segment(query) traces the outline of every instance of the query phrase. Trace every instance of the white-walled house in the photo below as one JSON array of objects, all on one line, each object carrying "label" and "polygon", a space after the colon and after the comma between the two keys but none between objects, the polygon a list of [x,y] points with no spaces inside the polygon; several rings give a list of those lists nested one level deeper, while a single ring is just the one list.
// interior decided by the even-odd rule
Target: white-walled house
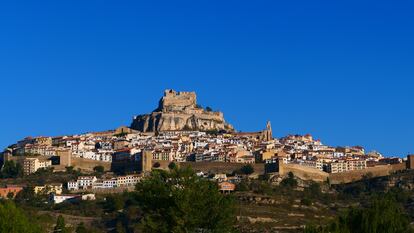
[{"label": "white-walled house", "polygon": [[58,194],[54,194],[51,196],[51,200],[56,204],[58,204],[67,201],[72,201],[89,200],[96,200],[95,194],[86,194],[80,195],[68,194],[56,195]]},{"label": "white-walled house", "polygon": [[67,184],[67,189],[71,191],[76,190],[80,189],[79,188],[78,182],[76,181],[69,181]]}]

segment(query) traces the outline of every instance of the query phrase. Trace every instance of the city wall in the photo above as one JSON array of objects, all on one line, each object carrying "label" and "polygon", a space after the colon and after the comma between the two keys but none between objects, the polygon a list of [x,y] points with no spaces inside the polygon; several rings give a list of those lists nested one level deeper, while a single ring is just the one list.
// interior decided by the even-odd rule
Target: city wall
[{"label": "city wall", "polygon": [[[279,174],[282,176],[286,176],[290,171],[297,177],[303,180],[312,180],[318,182],[326,182],[328,177],[331,184],[349,183],[355,181],[362,179],[364,175],[370,173],[372,177],[387,176],[393,172],[406,169],[406,163],[402,163],[400,164],[382,165],[374,167],[369,167],[363,170],[357,170],[340,173],[335,173],[331,174],[316,169],[295,164],[282,164],[279,168]],[[237,170],[247,164],[245,164],[218,162],[184,162],[179,164],[182,166],[191,166],[195,171],[199,171],[215,173],[225,173],[229,174],[236,170]],[[255,170],[254,174],[259,175],[264,173],[264,164],[251,164]]]}]

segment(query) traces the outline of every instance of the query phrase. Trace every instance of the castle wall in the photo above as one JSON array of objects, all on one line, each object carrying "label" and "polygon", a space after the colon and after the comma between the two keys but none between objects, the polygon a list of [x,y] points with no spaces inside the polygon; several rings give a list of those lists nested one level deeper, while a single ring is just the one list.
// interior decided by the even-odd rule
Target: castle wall
[{"label": "castle wall", "polygon": [[155,111],[150,114],[135,116],[130,128],[144,132],[167,131],[190,130],[199,130],[203,131],[220,130],[232,131],[233,130],[232,126],[227,124],[224,119],[222,112],[208,112],[202,109],[196,107],[196,96],[195,92],[176,92],[173,90],[166,90],[164,93],[164,97],[160,100],[159,107]]}]

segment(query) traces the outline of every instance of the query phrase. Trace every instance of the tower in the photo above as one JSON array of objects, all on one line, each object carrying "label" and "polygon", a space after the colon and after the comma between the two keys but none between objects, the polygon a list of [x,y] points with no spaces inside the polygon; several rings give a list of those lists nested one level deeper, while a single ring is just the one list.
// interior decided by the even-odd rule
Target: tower
[{"label": "tower", "polygon": [[272,130],[270,121],[267,121],[266,128],[266,129],[262,131],[261,139],[265,141],[271,141],[273,138],[272,134]]},{"label": "tower", "polygon": [[66,167],[66,166],[70,166],[72,165],[71,162],[71,156],[72,154],[70,150],[58,150],[57,152],[56,150],[56,155],[59,156],[60,160],[60,165],[62,165]]},{"label": "tower", "polygon": [[266,136],[268,141],[272,140],[273,138],[272,134],[272,130],[270,121],[267,121],[266,129],[267,133],[267,134]]},{"label": "tower", "polygon": [[152,168],[152,152],[147,150],[144,150],[142,153],[142,172],[151,172]]}]

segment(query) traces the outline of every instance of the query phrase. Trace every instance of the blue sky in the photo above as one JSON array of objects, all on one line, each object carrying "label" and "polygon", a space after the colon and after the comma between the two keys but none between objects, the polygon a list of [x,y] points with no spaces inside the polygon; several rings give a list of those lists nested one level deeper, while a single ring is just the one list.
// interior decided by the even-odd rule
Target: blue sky
[{"label": "blue sky", "polygon": [[198,92],[199,103],[223,111],[227,120],[241,131],[252,131],[264,128],[267,119],[272,121],[274,136],[310,133],[329,145],[362,145],[369,149],[375,149],[387,155],[405,156],[409,152],[414,153],[413,135],[414,95],[414,18],[412,1],[167,1],[17,1],[0,2],[0,114],[0,147],[4,147],[26,136],[72,134],[109,129],[129,124],[133,115],[148,112],[154,109],[165,88]]}]

